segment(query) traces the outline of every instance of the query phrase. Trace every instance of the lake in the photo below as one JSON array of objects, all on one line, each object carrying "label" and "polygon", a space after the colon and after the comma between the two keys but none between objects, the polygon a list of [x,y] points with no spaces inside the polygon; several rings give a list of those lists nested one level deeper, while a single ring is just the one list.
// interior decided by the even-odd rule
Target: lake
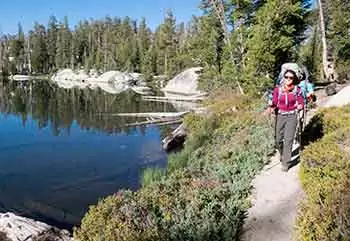
[{"label": "lake", "polygon": [[174,107],[169,104],[154,102],[144,102],[138,94],[127,92],[116,95],[109,94],[101,90],[79,89],[62,89],[47,81],[33,81],[28,83],[0,83],[0,212],[10,211],[20,215],[36,219],[61,228],[71,229],[73,225],[79,225],[81,219],[89,205],[97,203],[101,198],[114,193],[123,188],[135,190],[140,186],[139,180],[143,170],[148,167],[161,166],[166,166],[167,157],[161,146],[161,140],[169,129],[161,128],[156,126],[127,128],[125,124],[135,122],[136,118],[124,118],[112,116],[111,113],[136,112],[150,112],[175,111]]}]

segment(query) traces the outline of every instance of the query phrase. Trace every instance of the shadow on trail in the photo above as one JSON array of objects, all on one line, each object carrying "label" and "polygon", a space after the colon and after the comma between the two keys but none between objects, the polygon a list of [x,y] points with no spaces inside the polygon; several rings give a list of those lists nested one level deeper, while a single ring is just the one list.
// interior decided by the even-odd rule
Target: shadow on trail
[{"label": "shadow on trail", "polygon": [[307,146],[317,141],[323,137],[324,136],[324,132],[323,127],[324,126],[322,118],[322,114],[318,114],[315,114],[305,128],[301,138],[301,146],[302,150]]},{"label": "shadow on trail", "polygon": [[306,126],[304,130],[301,135],[301,145],[293,146],[292,157],[292,159],[290,163],[288,163],[288,168],[290,169],[296,166],[300,163],[301,159],[300,158],[301,152],[309,145],[315,142],[316,142],[324,136],[322,114],[315,114]]}]

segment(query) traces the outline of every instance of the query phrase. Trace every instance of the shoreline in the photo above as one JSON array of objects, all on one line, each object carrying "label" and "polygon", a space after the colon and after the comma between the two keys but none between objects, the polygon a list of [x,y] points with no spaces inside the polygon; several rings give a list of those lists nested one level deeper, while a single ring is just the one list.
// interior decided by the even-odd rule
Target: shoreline
[{"label": "shoreline", "polygon": [[0,235],[1,233],[4,239],[6,236],[8,240],[18,240],[22,241],[27,240],[45,240],[49,238],[59,241],[73,241],[72,233],[67,230],[58,228],[36,220],[20,216],[10,212],[5,213],[0,213]]}]

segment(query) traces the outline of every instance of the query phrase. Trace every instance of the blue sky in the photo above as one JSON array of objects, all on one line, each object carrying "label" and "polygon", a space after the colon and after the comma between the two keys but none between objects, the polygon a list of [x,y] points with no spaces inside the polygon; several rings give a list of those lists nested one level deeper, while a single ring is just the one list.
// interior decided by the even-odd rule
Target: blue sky
[{"label": "blue sky", "polygon": [[172,9],[178,21],[182,21],[186,22],[190,20],[192,15],[200,15],[201,11],[197,8],[201,0],[2,0],[0,11],[0,32],[13,34],[17,32],[18,21],[21,23],[25,31],[31,29],[35,21],[46,25],[50,15],[55,15],[59,20],[63,20],[64,16],[68,16],[69,21],[72,28],[80,20],[93,18],[96,19],[102,18],[108,15],[112,17],[116,16],[121,17],[129,16],[134,19],[139,19],[142,17],[146,17],[147,22],[152,29],[162,22],[165,13],[167,9]]},{"label": "blue sky", "polygon": [[31,29],[35,20],[46,25],[50,15],[55,15],[59,20],[63,20],[63,16],[68,16],[69,21],[71,26],[74,26],[79,20],[92,18],[96,19],[105,17],[107,15],[112,17],[117,16],[121,17],[128,16],[134,19],[139,19],[145,16],[149,25],[153,28],[157,25],[162,22],[165,13],[167,9],[172,9],[178,21],[188,21],[192,15],[198,15],[202,13],[198,8],[200,0],[6,0],[1,1],[0,16],[0,32],[7,33],[16,33],[18,22],[21,22],[25,31]]}]

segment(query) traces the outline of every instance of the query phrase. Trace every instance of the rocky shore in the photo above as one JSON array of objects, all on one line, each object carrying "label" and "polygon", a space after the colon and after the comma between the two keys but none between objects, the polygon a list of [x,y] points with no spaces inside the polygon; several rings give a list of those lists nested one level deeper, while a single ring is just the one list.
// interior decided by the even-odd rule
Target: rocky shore
[{"label": "rocky shore", "polygon": [[40,222],[27,218],[15,215],[14,213],[0,213],[0,241],[44,241],[48,240],[53,241],[73,241],[71,234],[65,230],[60,230],[44,223]]}]

